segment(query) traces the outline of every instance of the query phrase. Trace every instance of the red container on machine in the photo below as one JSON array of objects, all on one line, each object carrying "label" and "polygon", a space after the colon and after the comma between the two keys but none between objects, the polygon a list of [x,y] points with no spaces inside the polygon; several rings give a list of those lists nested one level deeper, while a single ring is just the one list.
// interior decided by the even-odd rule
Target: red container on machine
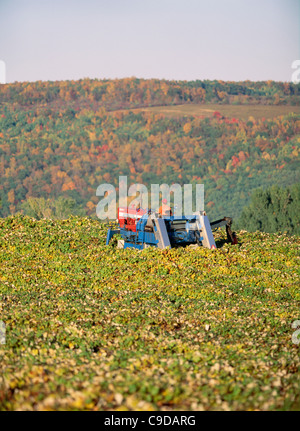
[{"label": "red container on machine", "polygon": [[136,208],[132,206],[133,207],[119,207],[118,210],[118,220],[120,227],[120,228],[124,228],[131,231],[136,232],[136,224],[139,219],[145,214],[146,214],[147,210],[140,209],[136,209]]}]

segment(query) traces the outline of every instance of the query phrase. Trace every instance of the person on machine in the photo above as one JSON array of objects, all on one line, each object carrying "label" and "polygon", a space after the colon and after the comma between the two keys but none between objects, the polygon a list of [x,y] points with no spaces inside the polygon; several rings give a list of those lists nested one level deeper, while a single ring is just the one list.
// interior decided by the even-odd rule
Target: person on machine
[{"label": "person on machine", "polygon": [[162,216],[170,216],[172,215],[172,211],[170,207],[170,206],[167,205],[167,199],[163,199],[162,202],[162,204],[159,209],[159,214]]}]

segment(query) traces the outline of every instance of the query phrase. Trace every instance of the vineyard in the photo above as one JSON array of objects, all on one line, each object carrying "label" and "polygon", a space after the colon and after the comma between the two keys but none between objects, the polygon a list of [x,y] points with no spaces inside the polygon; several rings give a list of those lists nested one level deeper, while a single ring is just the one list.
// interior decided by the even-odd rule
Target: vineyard
[{"label": "vineyard", "polygon": [[300,406],[300,366],[299,345],[292,342],[292,323],[299,318],[299,237],[273,234],[238,232],[239,244],[231,246],[226,243],[223,230],[216,233],[217,251],[190,247],[167,250],[149,248],[143,251],[117,249],[113,246],[105,246],[107,227],[96,220],[76,217],[58,221],[33,219],[19,215],[0,219],[1,264],[0,275],[1,320],[6,324],[6,343],[0,345],[1,378],[0,383],[0,410],[279,410],[299,410]]}]

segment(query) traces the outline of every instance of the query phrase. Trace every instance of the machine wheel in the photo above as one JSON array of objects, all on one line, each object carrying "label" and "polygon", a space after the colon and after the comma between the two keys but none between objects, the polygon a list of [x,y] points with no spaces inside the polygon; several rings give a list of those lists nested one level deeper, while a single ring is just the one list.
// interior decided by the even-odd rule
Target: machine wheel
[{"label": "machine wheel", "polygon": [[202,246],[202,242],[200,238],[201,238],[200,234],[197,230],[195,233],[196,237],[196,241],[198,246]]}]

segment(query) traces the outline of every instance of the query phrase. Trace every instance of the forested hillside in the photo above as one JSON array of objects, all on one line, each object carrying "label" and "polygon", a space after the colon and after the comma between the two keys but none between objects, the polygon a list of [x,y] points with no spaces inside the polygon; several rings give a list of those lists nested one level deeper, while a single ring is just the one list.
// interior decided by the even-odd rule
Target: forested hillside
[{"label": "forested hillside", "polygon": [[[31,197],[57,198],[61,196],[72,197],[87,215],[95,216],[97,186],[105,181],[118,186],[118,175],[128,175],[129,183],[140,182],[148,186],[152,183],[203,183],[205,187],[205,198],[206,210],[211,217],[228,216],[239,217],[243,207],[249,203],[249,198],[253,189],[272,185],[289,186],[299,181],[299,154],[300,132],[299,100],[300,86],[288,83],[264,82],[251,82],[237,83],[213,81],[174,82],[131,78],[122,80],[89,80],[54,82],[18,83],[0,86],[0,133],[1,217],[21,210],[23,201]],[[161,112],[132,111],[128,108],[182,104],[198,106],[208,103],[218,104],[219,108],[211,116],[189,115],[168,116]],[[265,104],[266,113],[275,105],[285,107],[285,115],[275,117],[255,118],[251,114],[251,105]],[[249,119],[226,115],[226,107],[228,105],[249,104]],[[286,113],[288,105],[291,113]]]},{"label": "forested hillside", "polygon": [[51,103],[68,104],[72,103],[77,104],[100,104],[108,109],[115,109],[125,107],[130,107],[192,103],[213,102],[243,104],[288,104],[295,105],[299,104],[300,86],[287,82],[279,82],[269,81],[253,82],[249,81],[241,82],[207,81],[209,80],[184,81],[150,80],[132,78],[109,80],[86,79],[75,81],[65,81],[45,82],[41,81],[9,84],[10,85],[1,85],[0,90],[1,102],[17,105],[30,106],[37,104]]}]

